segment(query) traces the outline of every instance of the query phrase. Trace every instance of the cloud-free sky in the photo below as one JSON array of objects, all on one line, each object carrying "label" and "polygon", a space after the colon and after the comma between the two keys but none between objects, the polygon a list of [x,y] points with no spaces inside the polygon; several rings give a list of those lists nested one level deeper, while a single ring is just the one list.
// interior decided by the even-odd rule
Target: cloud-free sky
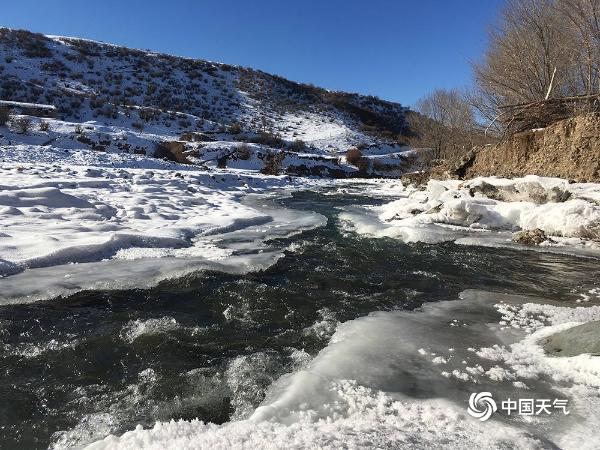
[{"label": "cloud-free sky", "polygon": [[26,29],[47,34],[83,37],[127,46],[252,67],[297,81],[311,83],[331,89],[371,94],[409,106],[433,88],[462,88],[470,83],[471,77],[469,62],[478,58],[486,45],[486,30],[494,21],[504,0],[405,0],[315,0],[295,1],[273,0],[172,0],[168,1],[116,0],[77,1],[72,0],[17,0],[3,3],[0,13],[0,26]]}]

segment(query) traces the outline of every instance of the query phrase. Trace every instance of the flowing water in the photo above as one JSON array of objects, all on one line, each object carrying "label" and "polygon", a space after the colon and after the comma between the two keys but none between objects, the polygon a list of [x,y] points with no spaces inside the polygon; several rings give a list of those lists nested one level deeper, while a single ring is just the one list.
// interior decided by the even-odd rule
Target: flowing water
[{"label": "flowing water", "polygon": [[457,299],[460,292],[471,289],[538,296],[553,301],[572,302],[598,275],[597,260],[543,253],[445,244],[431,245],[419,244],[407,245],[392,239],[370,239],[344,230],[336,217],[340,211],[353,204],[374,204],[382,200],[333,192],[300,192],[279,202],[290,208],[315,211],[327,217],[327,226],[269,243],[276,248],[286,248],[285,257],[263,272],[241,276],[203,271],[144,290],[85,292],[49,301],[0,306],[0,445],[1,449],[63,447],[76,446],[158,421],[199,418],[216,424],[248,417],[262,401],[269,387],[282,375],[302,369],[327,344],[338,324],[378,311],[412,310],[427,302]]}]

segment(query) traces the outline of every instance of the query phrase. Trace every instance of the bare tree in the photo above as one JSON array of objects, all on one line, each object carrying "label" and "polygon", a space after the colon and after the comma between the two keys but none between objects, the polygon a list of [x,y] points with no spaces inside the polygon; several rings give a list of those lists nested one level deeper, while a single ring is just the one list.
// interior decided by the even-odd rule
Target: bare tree
[{"label": "bare tree", "polygon": [[491,121],[498,117],[500,106],[539,101],[547,98],[600,93],[600,0],[508,0],[497,25],[490,30],[489,45],[481,61],[474,64],[475,89],[471,97],[472,102],[481,116]]},{"label": "bare tree", "polygon": [[561,0],[555,2],[554,7],[561,19],[563,36],[562,42],[570,56],[569,65],[569,76],[568,80],[570,91],[577,94],[591,94],[600,92],[599,74],[600,68],[600,0]]},{"label": "bare tree", "polygon": [[419,127],[424,142],[434,150],[434,158],[438,159],[447,157],[464,151],[466,147],[472,146],[473,142],[472,136],[475,129],[475,120],[473,110],[463,96],[456,90],[450,90],[438,89],[417,101],[416,110],[431,120],[420,122]]},{"label": "bare tree", "polygon": [[[559,70],[558,79],[564,76],[566,53],[564,46],[560,44],[561,36],[558,16],[552,5],[552,0],[509,0],[502,14],[499,24],[490,31],[490,43],[481,62],[474,64],[475,81],[483,98],[492,109],[502,104],[511,104],[545,99],[555,69]],[[561,81],[555,80],[556,86],[562,86]]]}]

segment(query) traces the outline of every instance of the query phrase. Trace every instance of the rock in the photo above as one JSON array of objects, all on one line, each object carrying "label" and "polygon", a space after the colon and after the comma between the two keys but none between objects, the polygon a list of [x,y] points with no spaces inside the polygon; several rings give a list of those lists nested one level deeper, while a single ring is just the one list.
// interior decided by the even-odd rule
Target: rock
[{"label": "rock", "polygon": [[168,159],[168,160],[185,164],[191,164],[186,155],[188,148],[186,142],[178,141],[165,141],[163,142],[159,142],[155,148],[154,157],[159,158]]},{"label": "rock", "polygon": [[547,338],[543,342],[543,348],[550,356],[576,356],[582,354],[600,355],[600,321],[593,321],[577,326],[555,334]]},{"label": "rock", "polygon": [[[571,193],[566,188],[566,184],[564,187],[558,186],[554,186],[548,190],[538,183],[525,183],[518,183],[515,187],[518,193],[524,193],[525,198],[537,204],[566,202],[571,197]],[[517,199],[512,201],[521,201],[517,196]]]},{"label": "rock", "polygon": [[504,201],[504,199],[500,194],[500,190],[495,186],[489,183],[485,182],[481,182],[476,185],[469,188],[469,195],[474,198],[477,193],[491,199],[497,200]]},{"label": "rock", "polygon": [[596,221],[589,224],[585,228],[581,230],[581,237],[583,238],[600,242],[600,221]]},{"label": "rock", "polygon": [[539,245],[544,242],[554,242],[553,240],[546,236],[543,230],[537,228],[532,230],[525,230],[514,233],[512,238],[513,242],[516,242],[525,245]]},{"label": "rock", "polygon": [[[424,213],[426,214],[433,214],[438,213],[442,210],[443,204],[444,203],[441,203],[431,208]],[[422,212],[422,210],[415,209],[410,211],[412,215],[413,214],[418,214]]]},{"label": "rock", "polygon": [[572,196],[567,188],[567,184],[546,187],[536,181],[525,180],[514,184],[504,185],[494,185],[485,181],[477,180],[478,181],[464,183],[463,186],[469,189],[470,196],[473,197],[477,194],[494,200],[506,202],[517,202],[524,201],[539,204],[565,202]]}]

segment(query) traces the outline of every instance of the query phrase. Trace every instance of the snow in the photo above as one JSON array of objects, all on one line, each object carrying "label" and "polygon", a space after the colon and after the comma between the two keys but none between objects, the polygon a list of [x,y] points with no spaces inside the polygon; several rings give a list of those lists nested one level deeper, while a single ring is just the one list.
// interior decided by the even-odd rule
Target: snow
[{"label": "snow", "polygon": [[21,108],[30,108],[41,109],[52,110],[52,111],[56,110],[56,107],[52,105],[32,103],[20,102],[14,101],[0,100],[0,106],[16,107]]},{"label": "snow", "polygon": [[[419,311],[378,312],[339,325],[329,344],[306,366],[279,379],[270,389],[264,402],[249,418],[218,425],[194,421],[158,423],[151,429],[137,428],[119,437],[111,436],[90,445],[89,449],[165,448],[199,449],[208,448],[398,448],[547,448],[555,445],[567,449],[596,449],[600,443],[595,435],[583,431],[599,426],[594,410],[600,403],[600,363],[598,357],[588,355],[560,358],[545,356],[539,341],[556,332],[600,317],[600,307],[574,307],[543,304],[532,298],[479,291],[464,291],[459,300],[427,304]],[[525,391],[523,398],[534,396],[568,399],[569,416],[560,414],[501,418],[499,414],[484,423],[465,414],[469,392],[491,391],[497,400],[507,397],[517,398]],[[452,328],[452,318],[466,324],[460,328]]]},{"label": "snow", "polygon": [[[188,162],[206,168],[216,168],[220,159],[226,157],[225,167],[260,172],[265,166],[265,157],[270,154],[282,154],[281,171],[297,174],[299,167],[304,166],[309,173],[311,169],[319,169],[315,174],[330,176],[327,171],[335,171],[346,176],[355,175],[358,169],[344,160],[346,144],[339,142],[332,146],[330,141],[315,140],[307,141],[304,151],[275,148],[266,145],[244,142],[240,136],[235,137],[225,133],[211,133],[211,141],[193,142],[181,141],[181,135],[169,127],[158,124],[146,124],[143,129],[136,129],[134,119],[123,116],[109,124],[93,120],[78,122],[17,115],[31,119],[31,129],[25,134],[11,127],[0,127],[0,146],[10,147],[10,152],[4,158],[9,161],[14,160],[11,156],[20,153],[18,160],[36,162],[46,160],[53,161],[62,154],[92,150],[104,152],[108,154],[94,159],[104,161],[108,158],[115,160],[123,153],[130,154],[131,158],[140,160],[143,155],[152,156],[156,154],[157,144],[163,142],[178,142]],[[417,169],[420,161],[417,153],[410,148],[387,144],[381,145],[374,144],[371,150],[376,154],[366,156],[372,163],[372,173],[384,176],[398,176]],[[243,157],[237,154],[238,148],[249,154]],[[45,132],[40,129],[42,123],[48,127]],[[295,140],[284,141],[288,146]],[[162,165],[159,159],[155,165]]]},{"label": "snow", "polygon": [[269,248],[267,241],[278,236],[286,236],[323,225],[325,219],[316,213],[287,210],[269,202],[273,195],[284,196],[299,187],[305,189],[329,186],[336,191],[392,199],[380,206],[366,208],[348,207],[339,216],[342,223],[361,233],[398,238],[408,242],[434,242],[453,241],[463,244],[523,247],[511,241],[511,231],[539,228],[554,239],[534,250],[597,255],[600,247],[596,241],[600,220],[600,207],[589,199],[600,192],[600,185],[569,185],[563,180],[533,177],[511,180],[488,178],[462,183],[458,181],[430,181],[425,191],[390,180],[338,181],[264,176],[248,168],[204,169],[130,154],[23,144],[0,147],[0,277],[1,297],[4,302],[32,301],[70,293],[86,288],[120,288],[150,286],[163,279],[210,267],[227,271],[260,270],[276,262],[284,253]]},{"label": "snow", "polygon": [[[267,449],[290,448],[321,448],[325,449],[350,448],[435,448],[442,444],[446,448],[460,449],[472,444],[478,448],[503,446],[520,449],[541,448],[540,442],[498,424],[489,424],[485,428],[475,423],[466,421],[464,415],[454,410],[443,402],[423,402],[417,405],[403,403],[347,382],[334,387],[331,392],[340,399],[340,409],[347,408],[347,416],[334,420],[311,421],[307,418],[288,426],[276,422],[266,421],[261,422],[245,421],[235,422],[221,427],[196,421],[188,422],[182,421],[156,424],[153,429],[144,431],[140,428],[126,434],[119,439],[111,437],[86,447],[92,450],[113,448],[130,449],[136,448],[153,449],[168,447],[183,449],[199,449],[210,448],[221,449],[238,448],[242,449],[261,448]],[[437,429],[445,429],[445,439],[441,441]]]},{"label": "snow", "polygon": [[283,116],[279,122],[282,135],[288,139],[300,139],[309,143],[319,148],[325,148],[337,151],[347,149],[349,145],[355,144],[366,140],[364,134],[357,132],[346,125],[336,121],[328,122],[320,120],[319,116],[315,114],[292,114],[288,113]]},{"label": "snow", "polygon": [[540,229],[553,240],[543,243],[537,250],[564,252],[575,252],[581,254],[597,254],[600,248],[597,242],[600,237],[600,207],[593,199],[600,194],[600,184],[570,185],[564,180],[531,176],[515,179],[479,178],[465,182],[454,180],[443,181],[431,180],[424,191],[411,186],[395,192],[402,198],[376,207],[359,209],[342,214],[341,218],[355,231],[378,237],[395,237],[407,242],[432,242],[453,241],[462,244],[505,246],[518,246],[510,240],[514,231]]},{"label": "snow", "polygon": [[270,200],[275,192],[284,195],[296,184],[282,177],[269,177],[236,170],[207,172],[185,166],[123,154],[115,154],[80,150],[63,152],[54,148],[42,149],[40,156],[31,154],[40,148],[33,146],[26,150],[20,147],[0,148],[0,230],[0,298],[2,302],[29,301],[70,293],[85,288],[121,288],[151,285],[167,277],[210,267],[236,272],[263,269],[276,262],[283,252],[269,249],[267,240],[282,237],[323,225],[325,220],[320,214],[282,209]]},{"label": "snow", "polygon": [[[32,35],[5,29],[7,33],[0,47],[0,58],[3,62],[3,75],[11,87],[11,97],[6,99],[6,105],[57,110],[62,120],[45,120],[51,129],[46,132],[32,131],[27,135],[20,135],[0,128],[0,146],[4,140],[12,145],[41,144],[51,139],[54,147],[66,149],[102,147],[106,151],[153,154],[157,142],[179,140],[184,133],[201,132],[214,134],[216,140],[227,145],[238,145],[239,141],[265,131],[279,135],[288,147],[296,141],[303,141],[313,158],[328,156],[333,160],[355,145],[368,146],[368,155],[380,155],[382,160],[389,154],[400,154],[408,149],[384,138],[361,130],[362,123],[342,105],[349,104],[382,116],[383,121],[403,123],[406,109],[400,105],[354,94],[328,92],[343,99],[341,107],[327,99],[326,91],[291,83],[264,73],[239,67],[127,48],[95,41],[57,36]],[[22,50],[21,40],[28,39],[44,50],[37,58]],[[232,124],[241,125],[242,134],[231,134],[227,131]],[[73,133],[76,125],[84,126],[85,133]],[[394,176],[407,170],[405,163],[397,172],[387,174]],[[356,168],[346,166],[340,170],[356,172]],[[399,159],[392,157],[385,161],[397,164]],[[305,158],[302,164],[313,165],[310,158]],[[38,118],[31,118],[37,129]],[[281,149],[268,149],[276,153]]]}]

